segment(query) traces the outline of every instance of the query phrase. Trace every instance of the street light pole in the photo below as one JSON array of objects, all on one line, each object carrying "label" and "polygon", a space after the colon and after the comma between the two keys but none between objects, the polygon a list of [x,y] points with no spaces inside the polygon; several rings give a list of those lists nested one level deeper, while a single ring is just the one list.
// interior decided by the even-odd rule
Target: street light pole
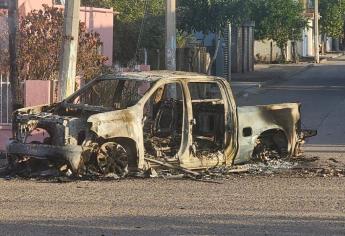
[{"label": "street light pole", "polygon": [[176,69],[176,0],[166,0],[166,32],[165,53],[165,59],[166,69],[169,70],[175,71]]},{"label": "street light pole", "polygon": [[64,16],[65,14],[64,20],[63,49],[62,56],[60,64],[60,68],[59,79],[60,86],[59,101],[65,98],[73,93],[75,89],[76,76],[77,54],[78,47],[79,25],[80,4],[80,0],[69,0],[65,2]]},{"label": "street light pole", "polygon": [[315,63],[320,63],[319,46],[319,1],[317,0],[315,0],[314,7],[314,49]]}]

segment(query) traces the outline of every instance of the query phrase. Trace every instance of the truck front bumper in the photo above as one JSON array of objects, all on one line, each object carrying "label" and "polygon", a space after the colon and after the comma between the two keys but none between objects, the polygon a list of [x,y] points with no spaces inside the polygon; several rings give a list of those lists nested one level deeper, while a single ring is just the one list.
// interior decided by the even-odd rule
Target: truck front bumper
[{"label": "truck front bumper", "polygon": [[75,145],[56,146],[52,145],[38,144],[27,144],[21,143],[17,141],[10,141],[7,146],[7,154],[9,155],[26,156],[35,158],[40,159],[48,159],[52,160],[60,158],[67,160],[70,164],[73,170],[73,171],[77,171],[79,167],[81,159],[81,155],[83,150],[81,146]]}]

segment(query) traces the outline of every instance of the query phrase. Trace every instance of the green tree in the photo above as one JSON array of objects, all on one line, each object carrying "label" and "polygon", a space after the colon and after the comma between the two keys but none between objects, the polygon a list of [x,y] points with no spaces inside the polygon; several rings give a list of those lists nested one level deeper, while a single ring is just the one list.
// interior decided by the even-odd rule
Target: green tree
[{"label": "green tree", "polygon": [[207,71],[209,73],[217,56],[220,44],[221,37],[223,34],[227,24],[230,22],[234,25],[238,25],[249,19],[250,15],[250,0],[180,0],[178,7],[178,28],[183,31],[190,33],[197,32],[203,32],[204,34],[213,33],[217,33],[217,42],[215,52]]},{"label": "green tree", "polygon": [[152,49],[164,49],[165,20],[164,16],[165,12],[165,0],[86,0],[82,0],[81,4],[85,6],[102,7],[112,8],[116,11],[120,13],[115,23],[114,42],[114,57],[119,64],[126,65],[136,63],[138,60],[138,50],[144,48],[149,50]]},{"label": "green tree", "polygon": [[290,40],[294,42],[300,40],[301,40],[303,31],[307,26],[307,21],[303,14],[303,6],[300,2],[292,0],[253,0],[251,4],[252,10],[252,19],[256,22],[255,32],[255,36],[257,40],[262,40],[266,39],[275,41],[280,49],[281,50],[282,60],[286,62],[286,50],[288,41]]},{"label": "green tree", "polygon": [[164,47],[165,23],[165,0],[115,0],[112,5],[116,11],[120,12],[119,18],[118,18],[115,30],[115,58],[121,62],[121,64],[125,64],[129,65],[138,63],[138,50],[144,48],[150,51],[158,49],[163,51]]},{"label": "green tree", "polygon": [[319,8],[320,8],[320,16],[321,14],[320,23],[320,29],[322,34],[332,37],[336,38],[343,37],[344,32],[344,28],[345,6],[345,0],[321,0]]},{"label": "green tree", "polygon": [[112,0],[81,0],[81,5],[84,6],[93,7],[106,8],[110,8],[112,4]]}]

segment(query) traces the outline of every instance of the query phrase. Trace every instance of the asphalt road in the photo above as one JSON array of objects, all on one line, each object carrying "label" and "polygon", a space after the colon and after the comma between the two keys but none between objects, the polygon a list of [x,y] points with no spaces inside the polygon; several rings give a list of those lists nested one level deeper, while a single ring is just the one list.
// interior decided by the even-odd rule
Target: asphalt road
[{"label": "asphalt road", "polygon": [[[90,182],[86,181],[69,183],[40,182],[36,180],[0,180],[0,235],[345,235],[345,178],[315,177],[310,178],[275,175],[266,177],[258,176],[239,176],[224,180],[220,184],[199,182],[188,180],[138,179],[106,182],[102,181]],[[335,61],[313,67],[291,78],[285,82],[250,90],[246,96],[237,98],[240,105],[246,105],[298,101],[302,102],[303,123],[305,127],[319,130],[319,135],[308,142],[307,155],[318,156],[325,161],[332,157],[340,162],[345,160],[345,126],[343,122],[345,111],[345,59],[341,58]]]},{"label": "asphalt road", "polygon": [[[316,157],[320,158],[318,166],[328,165],[329,160],[331,159],[344,168],[345,164],[345,124],[344,120],[345,114],[345,55],[322,64],[311,66],[282,82],[271,83],[266,85],[256,86],[249,82],[247,88],[237,96],[237,102],[239,106],[292,102],[299,102],[303,105],[301,110],[302,118],[302,125],[304,129],[315,129],[319,132],[317,136],[309,139],[304,147],[305,153],[307,157]],[[235,87],[235,91],[239,88]]]},{"label": "asphalt road", "polygon": [[47,183],[41,183],[34,181],[0,181],[0,235],[161,235],[345,235],[345,209],[344,178],[301,178],[255,177],[238,177],[223,181],[223,184],[203,183],[186,180],[125,180],[118,182],[79,182],[59,184]]},{"label": "asphalt road", "polygon": [[327,62],[327,63],[314,66],[290,78],[286,82],[269,85],[265,85],[260,88],[249,89],[245,96],[240,96],[236,99],[239,105],[252,105],[276,103],[291,102],[302,102],[302,120],[305,128],[316,129],[320,132],[318,136],[310,140],[309,144],[330,145],[345,145],[345,127],[344,123],[345,111],[345,56]]}]

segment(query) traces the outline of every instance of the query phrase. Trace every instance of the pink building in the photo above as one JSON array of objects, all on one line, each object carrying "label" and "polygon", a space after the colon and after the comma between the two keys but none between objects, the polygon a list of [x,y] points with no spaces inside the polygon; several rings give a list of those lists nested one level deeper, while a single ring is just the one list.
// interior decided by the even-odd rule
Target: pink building
[{"label": "pink building", "polygon": [[[85,7],[81,7],[80,12],[80,21],[85,23],[88,31],[93,31],[99,33],[103,44],[102,53],[109,58],[107,64],[112,66],[113,58],[113,36],[114,16],[118,14],[118,12],[114,12],[112,8],[108,9],[101,8]],[[63,5],[58,4],[54,4],[55,0],[18,0],[19,10],[19,15],[25,15],[34,10],[43,9],[42,5],[45,4],[49,6],[55,6],[63,9]]]}]

